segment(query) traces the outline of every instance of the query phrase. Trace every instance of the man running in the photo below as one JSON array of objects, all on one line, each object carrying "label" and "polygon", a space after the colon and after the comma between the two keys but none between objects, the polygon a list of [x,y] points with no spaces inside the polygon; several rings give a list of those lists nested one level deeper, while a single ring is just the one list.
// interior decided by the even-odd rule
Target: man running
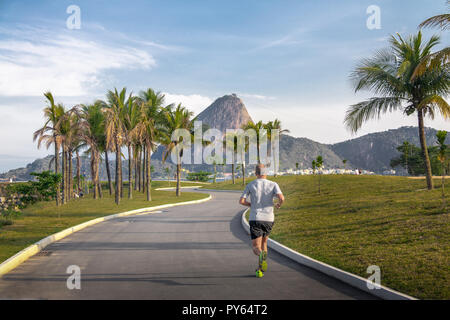
[{"label": "man running", "polygon": [[[277,196],[279,200],[275,208],[280,208],[284,201],[284,197],[277,183],[266,179],[266,167],[262,164],[257,164],[255,172],[257,179],[249,183],[246,187],[238,203],[242,205],[251,207],[249,219],[251,237],[252,241],[252,246],[254,254],[258,256],[258,268],[256,271],[256,277],[261,278],[267,269],[267,242],[274,223],[274,219],[273,198]],[[250,195],[250,202],[246,201]]]}]

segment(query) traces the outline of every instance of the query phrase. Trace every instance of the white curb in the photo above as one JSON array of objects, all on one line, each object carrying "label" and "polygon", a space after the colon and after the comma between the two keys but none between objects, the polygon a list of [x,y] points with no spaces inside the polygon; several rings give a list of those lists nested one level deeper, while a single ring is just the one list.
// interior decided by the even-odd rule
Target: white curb
[{"label": "white curb", "polygon": [[[281,244],[274,240],[269,239],[268,243],[268,247],[289,258],[301,264],[321,272],[344,282],[350,285],[382,299],[391,300],[418,300],[415,298],[381,285],[378,289],[369,289],[366,284],[371,283],[366,279],[354,274],[342,270],[299,253]],[[248,209],[242,213],[241,221],[243,227],[248,234],[250,234],[250,228],[245,216]]]},{"label": "white curb", "polygon": [[183,205],[202,203],[212,199],[211,194],[209,196],[203,199],[162,205],[138,209],[97,218],[69,228],[49,236],[33,244],[22,250],[2,263],[0,265],[0,277],[12,270],[31,257],[39,252],[50,244],[59,240],[73,233],[98,223],[119,217],[122,217],[144,212],[149,211]]},{"label": "white curb", "polygon": [[[164,190],[172,190],[176,189],[176,186],[172,187],[164,187],[153,189],[157,191]],[[194,189],[201,188],[204,186],[181,186],[180,189]]]}]

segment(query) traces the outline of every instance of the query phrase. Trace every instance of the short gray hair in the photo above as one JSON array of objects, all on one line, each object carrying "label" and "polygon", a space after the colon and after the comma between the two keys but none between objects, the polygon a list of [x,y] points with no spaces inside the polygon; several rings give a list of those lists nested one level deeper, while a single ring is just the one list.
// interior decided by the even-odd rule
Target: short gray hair
[{"label": "short gray hair", "polygon": [[256,165],[255,169],[255,173],[258,177],[259,176],[267,175],[267,170],[264,164],[258,164],[259,165]]}]

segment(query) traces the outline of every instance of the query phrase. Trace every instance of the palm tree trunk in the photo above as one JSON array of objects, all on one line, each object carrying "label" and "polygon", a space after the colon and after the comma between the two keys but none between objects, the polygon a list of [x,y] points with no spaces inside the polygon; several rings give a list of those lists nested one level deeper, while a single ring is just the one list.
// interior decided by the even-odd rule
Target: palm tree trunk
[{"label": "palm tree trunk", "polygon": [[177,175],[176,192],[176,196],[180,196],[181,195],[180,188],[180,180],[181,168],[181,164],[179,163],[177,163]]},{"label": "palm tree trunk", "polygon": [[235,184],[235,165],[236,164],[232,163],[232,184]]},{"label": "palm tree trunk", "polygon": [[[55,135],[54,134],[54,139],[55,139],[54,143],[55,147],[55,174],[58,174],[59,170],[59,145],[56,140],[57,140]],[[59,183],[57,184],[56,205],[59,206],[60,206],[61,202],[61,184]]]},{"label": "palm tree trunk", "polygon": [[101,182],[99,178],[100,166],[100,158],[98,152],[96,155],[96,178],[97,186],[98,190],[99,198],[103,198],[102,189],[102,187]]},{"label": "palm tree trunk", "polygon": [[430,160],[427,147],[425,134],[424,129],[424,125],[423,112],[422,110],[418,110],[418,115],[419,133],[420,141],[425,163],[426,173],[426,178],[428,191],[433,189],[432,172],[431,167]]},{"label": "palm tree trunk", "polygon": [[80,174],[81,168],[80,159],[79,155],[79,151],[77,150],[76,149],[77,166],[77,193],[78,195],[81,189],[81,180],[80,182],[81,176],[81,172]]},{"label": "palm tree trunk", "polygon": [[131,148],[131,144],[128,144],[128,170],[129,168],[128,177],[129,182],[128,191],[128,198],[131,199],[132,199],[132,185],[133,187],[132,178],[132,157]]},{"label": "palm tree trunk", "polygon": [[108,155],[108,151],[105,151],[105,162],[107,175],[108,181],[109,190],[109,194],[112,195],[113,191],[113,188],[112,183],[110,170],[109,163]]},{"label": "palm tree trunk", "polygon": [[95,165],[96,160],[95,153],[92,149],[91,152],[91,178],[93,185],[93,197],[94,199],[98,199],[98,194],[97,179],[96,164]]},{"label": "palm tree trunk", "polygon": [[151,149],[149,146],[145,149],[147,150],[146,161],[146,183],[147,201],[151,201],[151,169],[150,171],[151,163]]},{"label": "palm tree trunk", "polygon": [[66,152],[66,167],[65,165],[66,171],[66,177],[65,182],[66,186],[66,204],[70,199],[69,194],[70,196],[69,187],[69,154],[67,150]]},{"label": "palm tree trunk", "polygon": [[137,168],[138,173],[138,191],[141,192],[142,188],[141,189],[141,184],[142,178],[141,180],[142,172],[141,168],[142,164],[142,150],[141,146],[138,150]]},{"label": "palm tree trunk", "polygon": [[62,145],[62,186],[62,204],[65,204],[67,200],[66,195],[66,156],[64,142]]},{"label": "palm tree trunk", "polygon": [[136,144],[133,148],[133,152],[134,170],[134,190],[137,191],[138,189],[138,170],[137,163],[138,156]]},{"label": "palm tree trunk", "polygon": [[73,196],[73,161],[72,163],[73,152],[71,151],[69,151],[69,164],[68,169],[69,175],[68,180],[69,184],[68,193],[69,191],[68,199],[71,200]]},{"label": "palm tree trunk", "polygon": [[145,192],[146,180],[146,148],[147,147],[143,146],[142,161],[142,190],[143,194]]},{"label": "palm tree trunk", "polygon": [[120,160],[120,149],[118,143],[116,143],[116,157],[115,176],[115,202],[118,206],[120,203],[120,180],[119,176],[120,172],[119,170]]},{"label": "palm tree trunk", "polygon": [[257,161],[259,165],[261,163],[260,158],[260,145],[259,136],[259,132],[257,132]]},{"label": "palm tree trunk", "polygon": [[243,162],[242,165],[242,173],[243,185],[245,185],[245,162]]},{"label": "palm tree trunk", "polygon": [[120,193],[120,198],[123,198],[123,173],[121,153],[121,149],[119,147],[119,175]]}]

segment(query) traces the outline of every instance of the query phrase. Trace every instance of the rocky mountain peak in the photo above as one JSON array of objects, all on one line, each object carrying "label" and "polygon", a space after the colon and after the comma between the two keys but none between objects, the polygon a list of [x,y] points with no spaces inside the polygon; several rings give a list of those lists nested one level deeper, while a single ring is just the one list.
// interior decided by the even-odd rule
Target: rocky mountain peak
[{"label": "rocky mountain peak", "polygon": [[227,129],[236,129],[240,128],[249,121],[253,121],[248,112],[242,100],[234,93],[221,97],[215,100],[212,104],[199,114],[197,119],[203,121],[203,123],[208,124],[212,128],[218,129],[225,133]]}]

